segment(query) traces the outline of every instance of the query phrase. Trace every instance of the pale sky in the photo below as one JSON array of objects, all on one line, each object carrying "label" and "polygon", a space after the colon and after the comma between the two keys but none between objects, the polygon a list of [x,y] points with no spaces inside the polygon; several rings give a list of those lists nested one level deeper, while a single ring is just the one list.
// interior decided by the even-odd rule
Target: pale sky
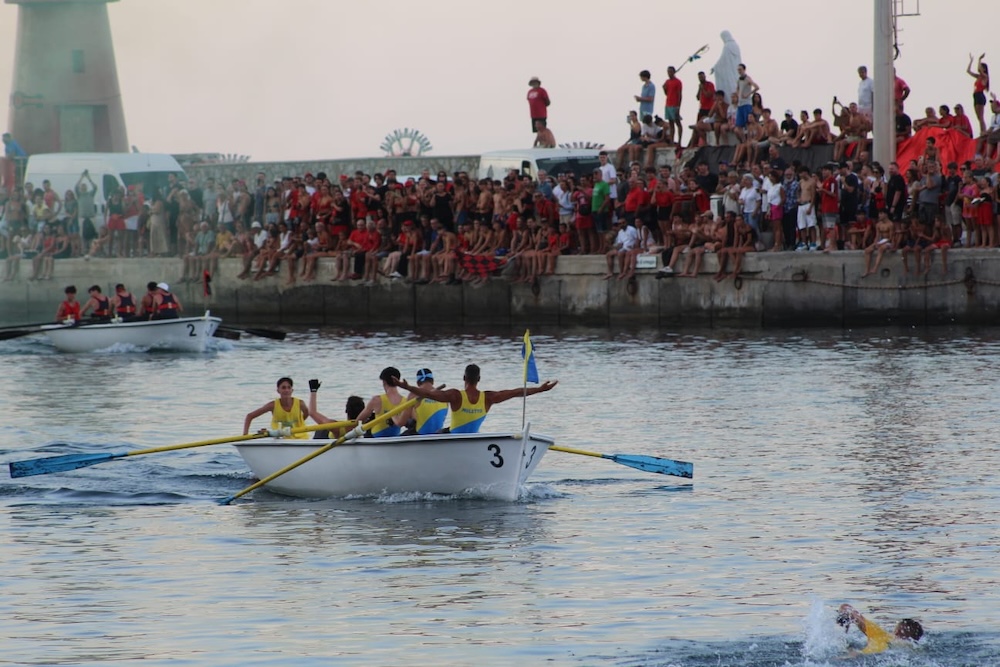
[{"label": "pale sky", "polygon": [[[551,97],[549,124],[559,142],[590,141],[617,148],[628,136],[625,117],[640,89],[638,71],[649,68],[659,88],[668,65],[678,66],[705,43],[711,47],[702,59],[683,67],[685,125],[694,119],[698,69],[710,70],[721,53],[720,31],[732,31],[750,75],[760,86],[764,102],[779,119],[785,108],[829,110],[833,94],[845,102],[856,99],[858,64],[872,65],[872,1],[768,0],[679,0],[633,3],[587,0],[424,0],[122,0],[109,6],[130,143],[147,152],[212,152],[246,154],[259,161],[377,156],[384,136],[396,128],[417,128],[431,141],[435,155],[479,154],[483,151],[530,146],[532,139],[526,95],[530,76],[538,76]],[[927,105],[962,103],[972,116],[972,79],[965,74],[969,52],[985,52],[1000,90],[1000,52],[987,50],[1000,22],[1000,3],[995,0],[922,0],[920,16],[902,18],[897,70],[913,89],[906,111],[916,119]],[[0,92],[10,94],[17,7],[0,3]],[[7,128],[7,105],[0,108],[0,126]],[[662,113],[662,91],[658,89],[655,107]]]}]

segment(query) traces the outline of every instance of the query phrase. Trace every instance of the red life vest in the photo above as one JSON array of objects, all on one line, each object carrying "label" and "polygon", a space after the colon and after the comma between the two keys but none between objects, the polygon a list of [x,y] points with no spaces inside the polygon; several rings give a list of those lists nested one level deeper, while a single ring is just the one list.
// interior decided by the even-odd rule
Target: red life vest
[{"label": "red life vest", "polygon": [[77,321],[81,320],[81,304],[77,301],[73,301],[71,302],[67,300],[62,303],[61,306],[63,314],[63,319],[70,317]]},{"label": "red life vest", "polygon": [[134,302],[134,297],[130,294],[126,295],[119,295],[119,302],[116,311],[118,315],[128,315],[135,314],[136,310]]},{"label": "red life vest", "polygon": [[110,317],[110,300],[106,297],[103,298],[99,297],[95,297],[98,304],[93,313],[94,317],[103,318]]},{"label": "red life vest", "polygon": [[159,312],[173,311],[177,310],[177,304],[170,292],[164,292],[162,296],[162,300],[158,307]]}]

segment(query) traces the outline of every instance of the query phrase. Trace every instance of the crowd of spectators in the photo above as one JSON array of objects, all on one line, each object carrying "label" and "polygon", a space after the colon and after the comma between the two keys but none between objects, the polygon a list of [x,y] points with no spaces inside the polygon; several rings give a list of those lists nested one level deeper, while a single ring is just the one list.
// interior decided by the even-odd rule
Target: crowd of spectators
[{"label": "crowd of spectators", "polygon": [[[942,164],[932,137],[922,155],[905,165],[872,163],[869,148],[873,86],[865,68],[859,68],[858,102],[832,105],[836,135],[818,107],[797,121],[789,108],[780,124],[764,104],[759,87],[740,64],[735,92],[718,90],[698,72],[699,110],[687,148],[702,146],[710,135],[736,138],[732,160],[714,165],[657,165],[658,147],[682,145],[680,107],[683,85],[672,66],[663,85],[667,100],[663,118],[651,116],[656,94],[649,71],[640,72],[639,111],[628,114],[631,136],[611,160],[603,150],[594,173],[523,175],[513,171],[500,179],[474,179],[464,172],[398,178],[395,169],[380,173],[290,175],[274,181],[258,172],[252,180],[170,182],[162,190],[146,193],[139,184],[113,193],[101,212],[93,203],[97,186],[85,171],[74,189],[59,195],[46,181],[38,188],[29,183],[0,198],[0,256],[5,258],[3,281],[18,278],[21,260],[31,261],[31,280],[51,280],[54,261],[61,258],[182,257],[185,283],[216,272],[221,258],[240,258],[242,280],[262,280],[281,275],[286,285],[317,280],[324,265],[332,281],[404,280],[417,283],[479,283],[500,271],[511,280],[529,282],[554,272],[558,256],[576,254],[605,255],[609,278],[631,279],[638,255],[662,253],[665,274],[697,275],[705,253],[719,253],[722,277],[738,274],[745,253],[764,250],[865,250],[865,275],[877,269],[884,255],[897,249],[915,257],[917,271],[926,271],[934,249],[998,246],[995,158],[1000,140],[1000,103],[992,99],[993,120],[987,127],[982,117],[989,72],[981,57],[974,72],[979,155],[965,164]],[[896,77],[897,139],[906,140],[915,128],[936,127],[972,138],[972,124],[960,105],[943,106],[912,122],[902,110],[910,88]],[[782,158],[781,147],[807,148],[832,143],[834,161],[817,169]],[[529,96],[534,131],[545,127],[549,97],[535,77]]]}]

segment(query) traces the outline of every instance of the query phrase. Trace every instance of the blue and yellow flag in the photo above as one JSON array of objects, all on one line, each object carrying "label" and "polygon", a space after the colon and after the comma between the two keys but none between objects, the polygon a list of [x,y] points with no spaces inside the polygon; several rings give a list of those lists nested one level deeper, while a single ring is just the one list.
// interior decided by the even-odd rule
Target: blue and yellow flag
[{"label": "blue and yellow flag", "polygon": [[530,331],[526,330],[523,339],[523,343],[521,353],[524,364],[523,377],[524,384],[528,382],[539,383],[539,378],[532,345],[530,338]]}]

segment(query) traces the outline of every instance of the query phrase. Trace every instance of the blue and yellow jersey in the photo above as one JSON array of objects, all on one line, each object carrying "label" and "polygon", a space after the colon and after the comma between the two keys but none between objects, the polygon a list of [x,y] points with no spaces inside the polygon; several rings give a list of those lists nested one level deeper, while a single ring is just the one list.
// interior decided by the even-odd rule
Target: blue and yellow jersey
[{"label": "blue and yellow jersey", "polygon": [[485,403],[485,392],[480,391],[476,403],[471,402],[466,391],[461,389],[462,403],[458,411],[450,411],[450,433],[478,433],[487,413]]},{"label": "blue and yellow jersey", "polygon": [[[301,399],[294,397],[291,409],[287,411],[282,407],[280,399],[275,400],[272,412],[271,429],[277,429],[287,427],[291,429],[305,427],[305,422],[302,407]],[[298,439],[306,439],[309,437],[308,433],[294,433],[290,437]]]},{"label": "blue and yellow jersey", "polygon": [[423,399],[417,406],[414,411],[415,425],[415,430],[418,435],[436,434],[444,427],[445,419],[449,406],[445,403],[428,399]]},{"label": "blue and yellow jersey", "polygon": [[400,427],[394,424],[391,419],[382,418],[381,416],[396,407],[390,400],[387,394],[380,395],[381,403],[381,407],[374,419],[374,424],[370,430],[372,437],[394,437],[399,436],[401,431]]}]

